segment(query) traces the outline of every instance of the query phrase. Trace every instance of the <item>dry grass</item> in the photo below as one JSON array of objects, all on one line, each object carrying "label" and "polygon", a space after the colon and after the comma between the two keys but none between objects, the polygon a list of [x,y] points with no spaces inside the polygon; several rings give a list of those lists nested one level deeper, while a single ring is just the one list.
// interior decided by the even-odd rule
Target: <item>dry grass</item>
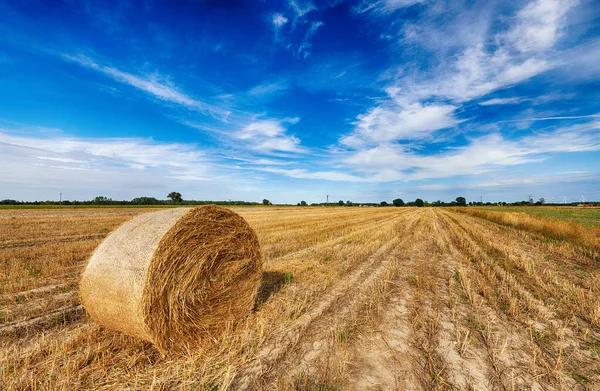
[{"label": "dry grass", "polygon": [[254,310],[237,331],[226,330],[224,342],[193,353],[164,358],[151,344],[105,329],[83,316],[74,293],[83,263],[105,234],[136,214],[148,211],[109,209],[96,210],[0,211],[0,268],[2,287],[0,307],[0,390],[144,389],[219,390],[257,389],[274,390],[454,389],[489,390],[544,389],[548,390],[599,389],[600,383],[600,271],[597,267],[597,231],[579,231],[585,239],[575,239],[569,227],[557,221],[518,216],[473,215],[429,208],[250,208],[237,210],[256,232],[264,254],[264,272]]},{"label": "dry grass", "polygon": [[454,208],[454,212],[459,212],[486,219],[493,222],[513,227],[519,229],[533,232],[541,234],[548,238],[552,239],[565,240],[583,246],[591,251],[591,256],[598,259],[600,252],[600,229],[593,227],[587,227],[580,223],[556,219],[549,217],[542,217],[516,212],[497,212],[471,208]]},{"label": "dry grass", "polygon": [[145,322],[149,327],[159,347],[164,350],[195,350],[207,343],[221,343],[219,335],[247,317],[254,305],[262,275],[262,256],[256,233],[240,216],[230,210],[212,205],[193,208],[174,224],[160,241],[150,263],[145,283],[142,301],[144,308]]}]

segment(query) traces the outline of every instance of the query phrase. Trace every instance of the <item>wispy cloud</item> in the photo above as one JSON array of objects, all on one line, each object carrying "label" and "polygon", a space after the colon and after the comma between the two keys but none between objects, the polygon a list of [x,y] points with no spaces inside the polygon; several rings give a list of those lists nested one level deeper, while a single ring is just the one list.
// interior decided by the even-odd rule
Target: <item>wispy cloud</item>
[{"label": "wispy cloud", "polygon": [[[321,21],[313,20],[311,21],[308,14],[318,9],[311,1],[297,0],[287,0],[287,9],[282,12],[272,14],[269,22],[272,26],[275,32],[275,42],[279,45],[292,53],[297,59],[306,59],[311,53],[312,44],[311,40],[314,36],[319,28],[325,24]],[[303,37],[297,33],[297,28],[300,24],[305,31]],[[289,28],[283,28],[289,24]]]},{"label": "wispy cloud", "polygon": [[516,97],[498,98],[494,98],[479,102],[479,105],[485,106],[504,105],[514,105],[519,104],[525,102],[529,102],[535,105],[545,104],[559,100],[566,100],[571,99],[575,96],[572,94],[566,94],[553,93],[532,97]]},{"label": "wispy cloud", "polygon": [[136,88],[160,100],[180,105],[192,110],[197,110],[214,115],[225,116],[229,113],[228,111],[200,100],[195,99],[179,90],[174,86],[160,81],[159,77],[151,75],[143,76],[136,75],[123,71],[111,66],[102,65],[87,57],[82,55],[75,55],[63,54],[62,57],[67,61],[77,64],[81,66],[101,73],[111,78],[116,81]]},{"label": "wispy cloud", "polygon": [[457,125],[460,121],[453,116],[456,106],[440,104],[425,104],[415,103],[406,105],[394,102],[378,106],[359,116],[355,131],[351,134],[342,138],[341,143],[348,146],[357,147],[365,145],[404,140],[415,140],[428,139],[436,131]]},{"label": "wispy cloud", "polygon": [[513,105],[521,103],[523,99],[516,97],[512,97],[514,98],[495,98],[480,102],[479,101],[479,105],[485,106],[502,105]]},{"label": "wispy cloud", "polygon": [[551,48],[562,35],[566,27],[563,19],[570,9],[579,2],[575,0],[534,0],[518,11],[515,16],[512,28],[499,38],[520,52],[539,52]]},{"label": "wispy cloud", "polygon": [[464,175],[475,175],[497,171],[507,167],[545,160],[550,154],[583,152],[600,150],[600,122],[595,121],[544,132],[511,140],[505,138],[498,134],[492,134],[471,139],[470,143],[463,147],[450,149],[434,155],[423,155],[396,144],[386,143],[351,153],[342,158],[351,170],[363,173],[372,181],[420,180],[438,178],[447,178]]},{"label": "wispy cloud", "polygon": [[275,29],[279,29],[283,27],[288,22],[288,18],[287,18],[283,15],[280,13],[276,13],[272,15],[272,23],[275,28]]},{"label": "wispy cloud", "polygon": [[249,95],[256,96],[261,96],[270,95],[283,92],[289,88],[289,85],[287,81],[283,79],[281,80],[259,84],[251,88],[248,92]]},{"label": "wispy cloud", "polygon": [[[437,53],[435,46],[430,49],[438,54],[437,63],[429,64],[426,69],[418,65],[401,65],[386,71],[384,80],[390,80],[385,89],[388,97],[357,117],[354,130],[340,139],[341,144],[354,149],[353,159],[370,161],[392,155],[395,163],[402,163],[398,148],[390,143],[406,140],[430,140],[441,130],[458,126],[462,122],[454,116],[466,102],[486,96],[492,92],[522,83],[550,69],[554,66],[547,52],[554,47],[562,33],[565,16],[575,3],[561,0],[535,0],[507,18],[504,29],[492,33],[490,26],[493,20],[483,17],[484,23],[475,29],[470,28],[472,18],[465,18],[463,14],[470,14],[470,9],[461,10],[457,15],[444,18],[444,6],[430,7],[429,14],[420,22],[404,25],[397,35],[402,38],[397,45],[405,45],[413,40],[421,44],[420,31],[425,31],[428,37],[437,36],[448,39],[443,32],[445,26],[452,17],[465,25],[464,30],[471,32],[469,38],[453,47],[449,45]],[[479,105],[518,104],[522,97],[489,99]],[[375,7],[407,6],[412,2],[377,2]],[[405,176],[394,172],[387,176],[397,179]],[[494,150],[480,152],[494,157]],[[436,159],[423,159],[429,163],[436,164]],[[390,17],[384,13],[380,18],[386,19]],[[477,144],[480,149],[487,144]],[[412,156],[411,162],[419,161]],[[511,151],[512,145],[505,145]],[[428,171],[422,166],[421,172]]]},{"label": "wispy cloud", "polygon": [[362,1],[359,5],[355,7],[355,12],[360,13],[366,13],[373,12],[382,14],[386,14],[391,13],[399,9],[409,7],[418,4],[424,3],[428,0],[380,0],[376,1]]},{"label": "wispy cloud", "polygon": [[324,23],[320,21],[316,21],[311,23],[311,24],[305,35],[305,37],[297,52],[298,57],[305,59],[311,54],[310,50],[312,46],[311,40],[316,33],[319,27],[323,26]]},{"label": "wispy cloud", "polygon": [[[562,34],[566,15],[577,2],[556,0],[535,0],[504,20],[507,26],[504,30],[492,33],[491,25],[495,21],[482,15],[482,21],[472,22],[471,10],[465,9],[453,17],[467,33],[466,47],[457,47],[458,51],[454,50],[442,51],[438,66],[434,65],[425,70],[420,69],[415,71],[417,76],[411,77],[410,69],[403,68],[400,78],[393,84],[409,99],[418,100],[433,98],[448,99],[460,103],[484,96],[494,91],[524,82],[556,66],[557,62],[550,59],[548,50],[552,49]],[[401,45],[413,42],[420,44],[434,45],[439,41],[435,39],[428,43],[423,43],[421,36],[432,38],[441,37],[440,45],[445,45],[445,40],[456,43],[454,36],[449,38],[446,29],[447,20],[441,23],[444,7],[432,7],[433,11],[441,14],[435,16],[435,25],[426,18],[423,22],[410,24],[397,33],[402,38]],[[474,30],[471,26],[484,23]],[[433,45],[432,50],[440,49]],[[467,19],[463,14],[471,15]]]},{"label": "wispy cloud", "polygon": [[4,190],[11,190],[10,194],[0,190],[0,197],[15,197],[19,194],[27,194],[27,187],[36,187],[39,191],[35,194],[23,197],[27,199],[38,199],[52,189],[60,189],[70,198],[90,198],[97,195],[126,198],[145,195],[164,198],[170,189],[176,189],[190,197],[195,193],[199,197],[195,183],[200,181],[220,183],[205,192],[212,197],[224,196],[220,191],[230,183],[243,183],[245,178],[237,176],[235,172],[220,165],[196,145],[177,143],[159,143],[149,139],[129,138],[80,138],[59,136],[41,137],[9,134],[7,130],[0,130],[0,165],[5,168],[0,173],[0,181]]},{"label": "wispy cloud", "polygon": [[309,0],[303,1],[305,0],[289,0],[288,5],[291,10],[293,14],[292,29],[294,29],[299,21],[302,21],[303,19],[308,13],[317,9],[313,3]]},{"label": "wispy cloud", "polygon": [[280,38],[282,31],[284,27],[288,22],[288,18],[282,14],[280,13],[276,13],[271,16],[270,21],[270,22],[275,33],[275,39],[277,42]]},{"label": "wispy cloud", "polygon": [[56,161],[64,163],[71,163],[80,168],[90,168],[96,165],[110,165],[125,166],[137,169],[147,169],[163,167],[179,172],[188,168],[209,165],[209,159],[194,144],[168,143],[158,143],[148,139],[122,138],[86,139],[81,138],[59,137],[31,137],[11,135],[7,133],[0,133],[0,143],[6,146],[25,148],[38,152],[30,156],[36,159]]},{"label": "wispy cloud", "polygon": [[560,116],[538,117],[523,117],[525,118],[506,120],[498,121],[499,123],[516,122],[542,121],[570,120],[589,119],[600,118],[600,114],[592,114],[590,115],[568,116]]},{"label": "wispy cloud", "polygon": [[303,169],[283,169],[271,167],[264,167],[259,169],[262,171],[283,175],[289,177],[303,179],[316,179],[332,181],[353,182],[366,182],[367,180],[358,176],[332,171],[310,171]]},{"label": "wispy cloud", "polygon": [[244,143],[252,150],[262,153],[287,152],[296,153],[305,152],[305,149],[300,146],[300,140],[294,136],[288,135],[286,125],[292,125],[298,122],[300,118],[288,118],[282,120],[272,119],[256,120],[250,123],[234,135],[234,137]]}]

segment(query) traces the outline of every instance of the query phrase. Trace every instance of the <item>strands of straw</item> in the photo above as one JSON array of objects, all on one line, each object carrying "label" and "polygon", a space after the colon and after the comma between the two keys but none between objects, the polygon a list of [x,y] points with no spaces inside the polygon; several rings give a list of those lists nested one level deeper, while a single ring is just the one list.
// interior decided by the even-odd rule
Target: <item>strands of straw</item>
[{"label": "strands of straw", "polygon": [[222,333],[236,326],[252,310],[262,275],[262,256],[256,234],[243,218],[230,210],[214,206],[203,206],[193,209],[174,209],[141,215],[123,225],[111,234],[96,250],[83,274],[80,290],[81,301],[92,318],[105,326],[152,342],[163,352],[192,350],[204,343],[216,342]]}]

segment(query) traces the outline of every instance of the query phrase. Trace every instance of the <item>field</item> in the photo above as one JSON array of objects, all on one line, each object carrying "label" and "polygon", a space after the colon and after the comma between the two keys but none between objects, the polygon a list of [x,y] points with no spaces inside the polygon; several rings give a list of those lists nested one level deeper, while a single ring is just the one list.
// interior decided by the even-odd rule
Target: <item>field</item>
[{"label": "field", "polygon": [[477,209],[496,211],[509,212],[524,213],[540,217],[547,217],[562,220],[581,223],[587,226],[595,226],[600,227],[600,207],[571,207],[567,206],[563,207],[545,206],[519,206],[515,207],[482,207]]},{"label": "field", "polygon": [[600,229],[566,221],[476,209],[406,208],[235,208],[258,233],[265,259],[265,268],[256,307],[241,329],[205,349],[178,356],[163,357],[152,345],[103,328],[87,318],[77,299],[78,278],[90,254],[109,232],[131,217],[150,210],[130,208],[2,210],[0,216],[0,390],[86,390],[90,389],[167,390],[561,390],[600,389]]}]

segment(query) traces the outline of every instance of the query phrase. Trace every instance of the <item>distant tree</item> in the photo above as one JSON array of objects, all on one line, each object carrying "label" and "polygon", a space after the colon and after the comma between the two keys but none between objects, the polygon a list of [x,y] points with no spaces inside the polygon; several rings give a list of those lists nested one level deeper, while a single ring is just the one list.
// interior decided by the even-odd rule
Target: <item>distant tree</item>
[{"label": "distant tree", "polygon": [[155,205],[164,204],[164,201],[160,201],[153,197],[137,197],[139,198],[134,198],[131,202],[131,204],[142,205]]},{"label": "distant tree", "polygon": [[183,202],[181,193],[177,192],[170,192],[167,197],[173,202],[175,203],[179,203]]},{"label": "distant tree", "polygon": [[272,205],[272,203],[267,199],[263,199],[262,204],[268,206],[268,205]]},{"label": "distant tree", "polygon": [[348,200],[347,202],[346,200],[346,206],[353,206],[353,203],[352,202]]},{"label": "distant tree", "polygon": [[539,199],[538,202],[541,206],[542,205],[545,203],[545,199],[543,197]]},{"label": "distant tree", "polygon": [[379,204],[382,206],[385,206],[383,207],[390,205],[385,201],[383,201]]},{"label": "distant tree", "polygon": [[306,201],[301,201],[299,205],[302,206],[307,206],[308,204],[307,205]]},{"label": "distant tree", "polygon": [[344,201],[343,200],[339,200],[338,203],[339,206],[344,206]]},{"label": "distant tree", "polygon": [[466,199],[463,197],[457,197],[456,200],[456,204],[459,206],[466,206],[467,204]]},{"label": "distant tree", "polygon": [[424,205],[424,201],[422,199],[418,198],[417,198],[414,203],[417,207],[422,207]]},{"label": "distant tree", "polygon": [[393,205],[397,207],[401,207],[405,205],[404,201],[402,199],[398,198],[393,200]]},{"label": "distant tree", "polygon": [[93,203],[96,204],[106,204],[111,202],[113,200],[109,198],[104,196],[98,196],[94,198]]}]

